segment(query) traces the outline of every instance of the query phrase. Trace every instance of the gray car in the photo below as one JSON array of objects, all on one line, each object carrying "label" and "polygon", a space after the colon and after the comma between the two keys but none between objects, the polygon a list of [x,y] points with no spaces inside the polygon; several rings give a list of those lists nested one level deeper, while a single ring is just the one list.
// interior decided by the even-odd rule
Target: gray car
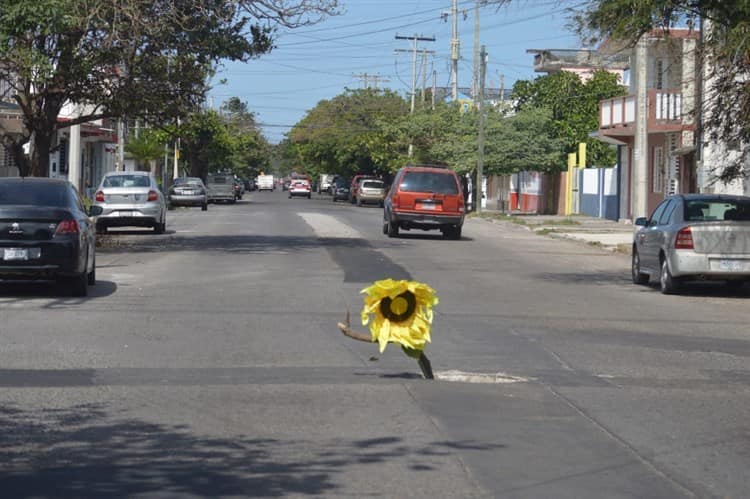
[{"label": "gray car", "polygon": [[94,205],[99,206],[104,210],[98,217],[96,223],[97,232],[103,233],[110,227],[152,227],[155,233],[160,234],[164,232],[166,227],[166,213],[167,209],[165,198],[161,192],[154,177],[148,172],[110,172],[104,176],[95,194]]},{"label": "gray car", "polygon": [[168,209],[178,206],[200,206],[203,211],[207,211],[208,201],[207,189],[200,177],[180,177],[175,179],[168,193]]},{"label": "gray car", "polygon": [[649,218],[639,218],[634,222],[638,228],[634,234],[632,250],[632,279],[635,284],[647,284],[650,279],[658,277],[661,291],[666,294],[677,292],[684,281],[693,280],[722,280],[731,286],[742,286],[745,281],[750,280],[750,197],[706,194],[681,194],[668,197],[658,205]]}]

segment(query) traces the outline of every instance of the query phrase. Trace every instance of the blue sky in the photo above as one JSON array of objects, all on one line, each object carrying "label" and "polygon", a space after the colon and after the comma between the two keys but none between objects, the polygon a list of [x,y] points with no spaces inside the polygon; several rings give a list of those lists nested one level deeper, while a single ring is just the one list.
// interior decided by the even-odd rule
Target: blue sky
[{"label": "blue sky", "polygon": [[[246,102],[272,144],[282,140],[285,133],[321,100],[332,98],[348,88],[363,88],[363,73],[379,77],[378,88],[388,87],[408,97],[411,88],[412,72],[412,54],[395,50],[412,50],[412,41],[396,39],[396,35],[435,37],[435,42],[420,42],[417,48],[436,52],[427,61],[427,75],[437,72],[437,86],[450,86],[450,43],[452,28],[450,16],[443,22],[441,13],[450,13],[452,0],[341,0],[343,13],[313,26],[280,32],[273,52],[246,63],[227,63],[216,76],[211,98],[215,107],[233,95]],[[498,88],[502,77],[506,89],[519,79],[530,79],[540,75],[533,72],[533,55],[526,53],[526,49],[577,48],[581,46],[575,35],[567,29],[567,8],[581,3],[570,0],[515,0],[505,7],[485,6],[480,9],[480,45],[485,45],[488,55],[486,87]],[[459,37],[461,45],[458,72],[459,86],[471,86],[474,54],[474,0],[459,0]],[[421,66],[417,84],[421,85]],[[428,75],[427,86],[433,79]]]}]

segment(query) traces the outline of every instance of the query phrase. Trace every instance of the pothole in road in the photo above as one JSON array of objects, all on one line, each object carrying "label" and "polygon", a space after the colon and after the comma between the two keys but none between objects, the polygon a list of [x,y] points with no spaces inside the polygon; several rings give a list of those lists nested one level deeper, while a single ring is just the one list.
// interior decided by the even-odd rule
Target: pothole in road
[{"label": "pothole in road", "polygon": [[528,382],[530,378],[509,375],[502,373],[474,373],[455,370],[436,372],[434,374],[436,380],[452,382],[474,383],[497,384],[503,384],[524,382]]}]

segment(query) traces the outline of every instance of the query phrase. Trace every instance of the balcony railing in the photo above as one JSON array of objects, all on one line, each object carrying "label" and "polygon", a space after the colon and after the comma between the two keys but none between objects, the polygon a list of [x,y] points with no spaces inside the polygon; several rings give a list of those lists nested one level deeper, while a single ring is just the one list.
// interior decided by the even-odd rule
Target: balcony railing
[{"label": "balcony railing", "polygon": [[[648,131],[653,132],[665,131],[663,132],[678,131],[684,128],[682,110],[682,93],[677,90],[649,89],[648,94]],[[616,135],[629,135],[633,133],[635,126],[637,100],[635,95],[629,95],[600,101],[600,129],[605,133]]]}]

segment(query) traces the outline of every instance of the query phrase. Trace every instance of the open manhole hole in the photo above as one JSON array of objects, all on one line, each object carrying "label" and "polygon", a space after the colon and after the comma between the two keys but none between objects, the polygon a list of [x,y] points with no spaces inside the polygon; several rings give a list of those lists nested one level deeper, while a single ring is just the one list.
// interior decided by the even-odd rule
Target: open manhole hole
[{"label": "open manhole hole", "polygon": [[518,376],[514,376],[503,373],[474,373],[455,370],[435,372],[434,375],[436,380],[452,382],[475,383],[498,384],[503,384],[525,382],[529,382],[528,378]]}]

